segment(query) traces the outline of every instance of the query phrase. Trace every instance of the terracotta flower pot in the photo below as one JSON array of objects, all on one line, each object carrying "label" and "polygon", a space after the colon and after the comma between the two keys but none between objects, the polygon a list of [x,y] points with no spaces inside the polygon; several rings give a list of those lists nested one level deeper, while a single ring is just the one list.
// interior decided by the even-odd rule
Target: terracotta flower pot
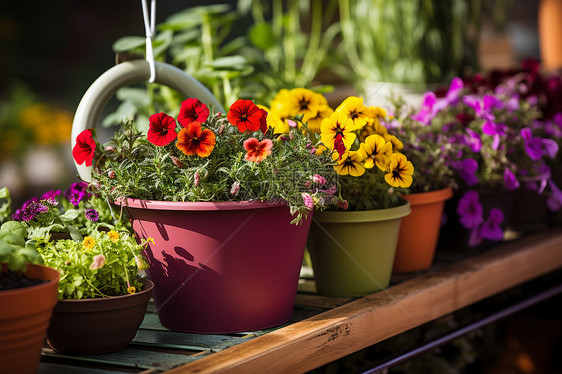
[{"label": "terracotta flower pot", "polygon": [[401,219],[410,213],[410,203],[393,208],[367,211],[329,211],[316,213],[308,240],[308,249],[310,253],[318,292],[325,295],[336,296],[362,296],[381,290],[389,285],[393,264]]},{"label": "terracotta flower pot", "polygon": [[[57,302],[57,287],[59,279],[59,271],[40,265],[27,265],[26,277],[42,279],[47,282],[35,286],[5,291],[0,291],[0,373],[36,373],[38,368],[42,348],[53,309]],[[2,264],[1,271],[6,270],[6,265]]]},{"label": "terracotta flower pot", "polygon": [[452,196],[452,188],[446,188],[440,190],[423,193],[416,193],[403,197],[410,202],[411,210],[411,214],[402,219],[394,263],[393,272],[411,272],[428,269],[432,264],[441,225],[443,212],[445,201]]},{"label": "terracotta flower pot", "polygon": [[292,314],[302,259],[312,215],[303,221],[301,225],[290,224],[291,218],[288,205],[262,202],[208,202],[198,203],[146,201],[130,199],[126,208],[134,229],[140,238],[154,238],[154,244],[150,244],[146,251],[149,264],[147,274],[155,283],[153,294],[159,318],[163,326],[178,331],[200,333],[229,333],[261,329],[279,325],[289,320]]},{"label": "terracotta flower pot", "polygon": [[61,353],[80,354],[97,354],[113,352],[125,348],[130,341],[134,338],[139,327],[143,320],[146,309],[154,284],[148,279],[142,279],[143,286],[142,290],[134,294],[104,298],[96,298],[73,300],[60,300],[54,310],[50,326],[47,333],[48,343],[54,350]]}]

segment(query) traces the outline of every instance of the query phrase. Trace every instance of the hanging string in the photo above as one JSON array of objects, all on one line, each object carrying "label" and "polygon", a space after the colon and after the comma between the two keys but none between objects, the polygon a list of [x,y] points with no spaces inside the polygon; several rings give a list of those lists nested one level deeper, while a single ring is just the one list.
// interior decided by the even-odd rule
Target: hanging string
[{"label": "hanging string", "polygon": [[149,64],[150,74],[149,83],[154,83],[156,78],[155,63],[153,51],[152,40],[154,34],[155,26],[156,0],[151,0],[150,21],[149,20],[149,15],[148,8],[146,0],[141,0],[143,15],[144,22],[146,34],[146,59]]}]

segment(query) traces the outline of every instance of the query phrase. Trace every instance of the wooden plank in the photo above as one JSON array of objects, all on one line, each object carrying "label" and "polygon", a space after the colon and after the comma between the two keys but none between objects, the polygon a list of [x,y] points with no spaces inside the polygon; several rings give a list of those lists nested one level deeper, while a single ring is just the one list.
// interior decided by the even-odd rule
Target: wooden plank
[{"label": "wooden plank", "polygon": [[225,335],[215,335],[195,334],[183,333],[171,331],[144,330],[140,329],[137,333],[133,341],[137,345],[151,345],[164,348],[172,348],[190,350],[196,351],[207,350],[219,351],[226,348],[239,344],[247,340],[243,337],[236,337]]},{"label": "wooden plank", "polygon": [[52,363],[41,362],[39,365],[38,372],[37,374],[75,374],[79,372],[81,374],[119,374],[130,373],[130,371],[118,371],[106,369],[91,368],[85,367],[79,367],[72,365],[67,365]]},{"label": "wooden plank", "polygon": [[223,372],[261,373],[267,368],[267,373],[298,373],[310,370],[471,304],[494,294],[562,267],[562,231],[556,230],[527,237],[515,242],[502,245],[492,250],[452,265],[442,267],[405,282],[278,330],[172,370],[169,374]]},{"label": "wooden plank", "polygon": [[56,353],[50,349],[44,347],[42,356],[63,360],[67,362],[78,361],[86,365],[90,364],[99,366],[100,364],[105,365],[109,365],[117,367],[137,369],[154,369],[162,371],[168,370],[186,363],[197,359],[196,357],[180,354],[175,354],[145,350],[140,350],[128,348],[113,353],[94,355],[68,355]]}]

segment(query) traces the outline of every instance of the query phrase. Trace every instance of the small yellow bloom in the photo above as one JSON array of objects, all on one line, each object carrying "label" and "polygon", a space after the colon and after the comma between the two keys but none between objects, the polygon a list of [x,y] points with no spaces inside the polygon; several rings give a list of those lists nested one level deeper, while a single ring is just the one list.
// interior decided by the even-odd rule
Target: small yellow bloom
[{"label": "small yellow bloom", "polygon": [[368,108],[368,112],[369,116],[372,120],[377,120],[377,121],[382,118],[386,118],[387,116],[387,112],[383,109],[379,107],[376,107],[372,106]]},{"label": "small yellow bloom", "polygon": [[336,107],[336,112],[342,113],[352,119],[354,124],[353,130],[357,130],[362,128],[366,125],[370,118],[370,114],[369,110],[363,103],[363,99],[359,97],[351,96],[343,101],[337,109]]},{"label": "small yellow bloom", "polygon": [[327,105],[327,101],[323,95],[314,92],[308,89],[302,88],[295,88],[290,91],[291,96],[292,96],[297,108],[297,113],[295,114],[303,115],[303,122],[307,122],[308,120],[317,116],[321,106]]},{"label": "small yellow bloom", "polygon": [[384,137],[386,141],[391,143],[394,151],[398,151],[404,148],[402,141],[401,141],[395,136],[387,133]]},{"label": "small yellow bloom", "polygon": [[151,243],[154,244],[155,244],[154,239],[152,237],[148,237],[147,239],[146,237],[146,241]]},{"label": "small yellow bloom", "polygon": [[134,294],[136,292],[136,288],[132,286],[131,286],[127,288],[127,292],[130,294]]},{"label": "small yellow bloom", "polygon": [[329,117],[324,119],[321,124],[321,139],[325,146],[330,149],[334,149],[334,144],[337,136],[341,135],[346,150],[349,150],[356,138],[356,135],[353,131],[354,122],[343,113],[334,112]]},{"label": "small yellow bloom", "polygon": [[316,148],[315,156],[316,155],[321,155],[324,151],[328,150],[328,148],[321,144]]},{"label": "small yellow bloom", "polygon": [[112,230],[107,233],[107,234],[109,237],[113,242],[117,242],[119,239],[119,234],[116,232]]},{"label": "small yellow bloom", "polygon": [[[361,162],[364,161],[359,153],[354,151],[345,152],[338,164],[333,167],[339,175],[350,175],[356,177],[363,175],[365,173],[365,169]],[[333,155],[333,160],[337,160],[339,156],[336,152]]]},{"label": "small yellow bloom", "polygon": [[316,116],[311,118],[307,121],[307,125],[310,132],[320,133],[321,125],[321,124],[324,119],[329,117],[334,111],[335,110],[331,109],[328,105],[322,105],[318,107],[318,112]]},{"label": "small yellow bloom", "polygon": [[412,184],[413,180],[412,176],[414,171],[413,166],[411,162],[407,160],[406,156],[400,153],[393,153],[390,157],[390,161],[387,174],[385,174],[385,179],[387,183],[393,187],[397,187],[406,188]]},{"label": "small yellow bloom", "polygon": [[86,236],[83,241],[83,248],[88,249],[92,249],[95,245],[95,241],[92,237],[88,236]]},{"label": "small yellow bloom", "polygon": [[364,144],[362,142],[358,151],[364,160],[364,164],[365,168],[370,169],[376,164],[382,171],[386,171],[392,151],[392,143],[386,142],[384,138],[377,134],[366,137]]}]

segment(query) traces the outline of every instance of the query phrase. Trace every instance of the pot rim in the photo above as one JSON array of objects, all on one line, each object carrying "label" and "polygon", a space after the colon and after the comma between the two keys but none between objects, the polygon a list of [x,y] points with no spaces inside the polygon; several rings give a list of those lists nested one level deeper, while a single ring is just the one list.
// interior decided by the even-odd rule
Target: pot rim
[{"label": "pot rim", "polygon": [[[270,208],[286,206],[288,205],[284,202],[272,202],[255,200],[235,201],[203,202],[186,202],[168,201],[146,200],[131,198],[127,198],[123,207],[128,208],[163,210],[199,211],[239,210]],[[122,205],[118,202],[114,202],[118,205]]]},{"label": "pot rim", "polygon": [[[44,276],[39,278],[44,281],[42,283],[32,286],[15,289],[0,291],[0,294],[6,296],[14,295],[14,294],[26,292],[32,292],[50,287],[52,283],[58,283],[60,278],[60,273],[55,269],[44,265],[38,264],[27,264],[27,267],[35,267],[40,269]],[[7,263],[0,263],[0,274],[4,271],[7,266]],[[25,273],[27,276],[28,270],[27,268]],[[56,277],[55,274],[53,272],[56,272]]]},{"label": "pot rim", "polygon": [[359,211],[325,211],[316,213],[314,219],[320,222],[339,223],[361,223],[391,220],[396,219],[400,219],[411,213],[410,205],[410,201],[404,200],[406,202],[401,205],[391,208],[371,210]]},{"label": "pot rim", "polygon": [[146,278],[141,278],[141,282],[143,283],[143,289],[139,292],[133,294],[129,294],[117,296],[103,297],[90,298],[76,299],[59,299],[59,304],[63,303],[69,306],[74,305],[80,305],[78,304],[84,305],[88,303],[95,303],[101,300],[116,300],[128,298],[141,296],[147,293],[152,291],[154,284],[150,279]]},{"label": "pot rim", "polygon": [[404,195],[403,198],[409,201],[411,205],[420,205],[431,204],[448,200],[453,196],[453,191],[451,187],[447,187],[442,189],[426,192],[417,193],[413,193],[409,195]]}]

